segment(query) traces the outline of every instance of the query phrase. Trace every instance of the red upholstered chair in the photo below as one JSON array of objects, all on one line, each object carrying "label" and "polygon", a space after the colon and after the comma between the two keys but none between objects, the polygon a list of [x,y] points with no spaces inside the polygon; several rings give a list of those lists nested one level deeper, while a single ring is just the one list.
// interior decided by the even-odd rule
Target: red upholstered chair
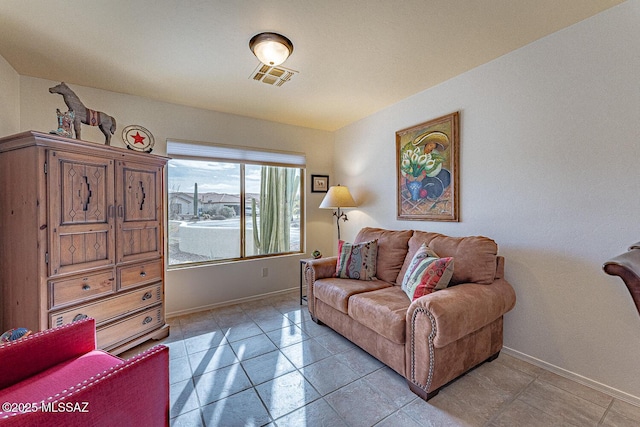
[{"label": "red upholstered chair", "polygon": [[93,319],[86,319],[52,329],[43,331],[12,342],[0,344],[0,426],[169,426],[169,352],[167,347],[159,345],[125,361],[96,348],[95,323]]}]

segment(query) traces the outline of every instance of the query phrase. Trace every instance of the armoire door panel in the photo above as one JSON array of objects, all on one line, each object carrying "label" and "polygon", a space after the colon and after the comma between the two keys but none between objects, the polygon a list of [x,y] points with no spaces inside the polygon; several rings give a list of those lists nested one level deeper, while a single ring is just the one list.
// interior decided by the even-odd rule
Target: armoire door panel
[{"label": "armoire door panel", "polygon": [[60,234],[60,244],[59,248],[60,254],[60,267],[70,266],[98,261],[105,261],[109,264],[109,230],[102,230],[79,233]]},{"label": "armoire door panel", "polygon": [[120,231],[121,235],[122,253],[125,256],[134,256],[137,254],[153,252],[160,252],[160,242],[158,238],[159,234],[159,228],[156,224],[142,225],[137,227],[124,225]]},{"label": "armoire door panel", "polygon": [[50,218],[50,274],[57,275],[115,264],[115,245],[113,209],[114,201],[114,162],[110,159],[74,153],[51,151],[48,157],[49,212]]},{"label": "armoire door panel", "polygon": [[85,164],[75,161],[61,160],[60,164],[61,206],[61,224],[94,223],[106,223],[109,204],[106,179],[109,174],[107,169],[112,165],[102,165]]},{"label": "armoire door panel", "polygon": [[148,171],[137,170],[124,166],[122,172],[124,174],[123,203],[123,222],[140,221],[158,221],[157,210],[156,191],[157,185],[156,170]]},{"label": "armoire door panel", "polygon": [[162,254],[162,199],[162,167],[153,166],[123,161],[118,161],[116,167],[116,199],[117,211],[116,215],[117,231],[117,263],[146,259],[156,258]]}]

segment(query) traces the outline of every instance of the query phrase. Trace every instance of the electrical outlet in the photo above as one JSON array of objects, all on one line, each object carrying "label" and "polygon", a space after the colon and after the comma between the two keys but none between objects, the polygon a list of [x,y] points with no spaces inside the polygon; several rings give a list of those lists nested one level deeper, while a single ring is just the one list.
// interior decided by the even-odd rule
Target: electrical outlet
[{"label": "electrical outlet", "polygon": [[267,277],[268,275],[268,269],[269,268],[265,267],[263,268],[262,269],[262,277]]}]

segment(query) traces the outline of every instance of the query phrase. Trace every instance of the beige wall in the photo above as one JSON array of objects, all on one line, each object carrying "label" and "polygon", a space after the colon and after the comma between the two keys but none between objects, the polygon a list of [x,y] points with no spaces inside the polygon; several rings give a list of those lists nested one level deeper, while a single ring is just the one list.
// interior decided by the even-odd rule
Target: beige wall
[{"label": "beige wall", "polygon": [[[310,192],[310,174],[332,174],[333,150],[333,133],[309,129],[159,102],[143,98],[74,85],[70,85],[87,107],[107,112],[116,118],[119,129],[112,139],[112,146],[124,146],[120,132],[127,125],[135,124],[143,126],[152,132],[155,138],[154,154],[166,154],[166,138],[211,142],[298,152],[305,152],[307,159],[306,205],[307,229],[307,254],[317,248],[326,253],[331,252],[333,244],[331,211],[317,209],[323,195]],[[300,255],[224,264],[206,267],[172,270],[167,273],[166,298],[167,313],[172,314],[195,310],[226,302],[297,287]],[[49,131],[57,128],[55,108],[67,111],[61,96],[48,93],[48,89],[57,82],[22,76],[20,80],[21,130]],[[104,137],[97,128],[83,127],[83,139],[103,143]],[[262,270],[265,266],[269,270],[267,277],[262,278]]]},{"label": "beige wall", "polygon": [[[506,276],[517,291],[517,307],[505,318],[505,345],[518,355],[574,378],[640,402],[640,318],[622,281],[602,273],[602,263],[640,239],[640,87],[637,80],[640,67],[640,1],[633,0],[538,41],[440,85],[405,100],[336,133],[336,177],[350,187],[361,208],[351,212],[349,222],[342,227],[343,236],[351,240],[361,226],[379,226],[395,229],[414,228],[459,236],[481,234],[494,238],[506,260]],[[460,189],[460,223],[405,221],[396,220],[395,131],[459,110],[461,114]]]},{"label": "beige wall", "polygon": [[2,101],[0,103],[0,135],[6,135],[18,132],[20,123],[19,107],[20,103],[19,96],[19,75],[4,58],[0,55],[0,92]]}]

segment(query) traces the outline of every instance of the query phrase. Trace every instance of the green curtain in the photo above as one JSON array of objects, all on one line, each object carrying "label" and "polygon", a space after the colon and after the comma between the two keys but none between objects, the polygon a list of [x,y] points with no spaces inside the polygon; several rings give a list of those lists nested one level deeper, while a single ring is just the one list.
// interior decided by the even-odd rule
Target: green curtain
[{"label": "green curtain", "polygon": [[267,166],[262,166],[261,171],[260,216],[259,225],[257,220],[255,199],[252,199],[252,219],[253,225],[254,247],[256,254],[268,254],[286,252],[290,251],[290,230],[293,208],[300,178],[293,168]]}]

